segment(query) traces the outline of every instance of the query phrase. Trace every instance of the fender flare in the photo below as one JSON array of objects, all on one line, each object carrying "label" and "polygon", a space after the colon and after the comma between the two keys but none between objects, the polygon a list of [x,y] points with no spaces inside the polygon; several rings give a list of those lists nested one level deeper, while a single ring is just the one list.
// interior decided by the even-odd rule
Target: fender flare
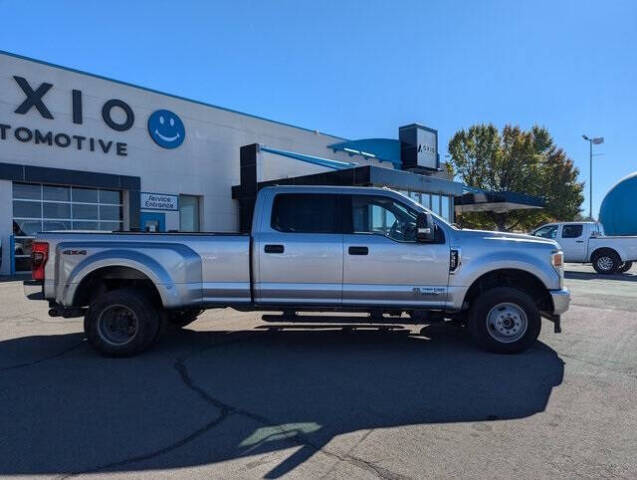
[{"label": "fender flare", "polygon": [[63,305],[73,305],[78,288],[86,277],[100,268],[120,266],[134,269],[148,277],[156,288],[164,306],[171,304],[179,300],[174,298],[177,294],[174,284],[169,273],[163,268],[161,264],[146,254],[125,249],[113,249],[103,251],[89,257],[75,266],[68,277],[69,281],[65,286],[63,293]]}]

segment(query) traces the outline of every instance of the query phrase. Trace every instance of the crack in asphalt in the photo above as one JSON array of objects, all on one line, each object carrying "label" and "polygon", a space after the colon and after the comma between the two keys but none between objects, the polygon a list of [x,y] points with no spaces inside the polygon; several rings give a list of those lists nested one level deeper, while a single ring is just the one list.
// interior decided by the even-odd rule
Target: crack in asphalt
[{"label": "crack in asphalt", "polygon": [[[176,358],[173,365],[185,387],[196,393],[199,397],[219,410],[219,415],[204,425],[188,435],[169,445],[150,452],[129,457],[124,459],[81,471],[67,473],[53,477],[57,480],[64,480],[76,476],[104,471],[138,462],[152,459],[168,453],[189,443],[216,427],[233,415],[243,416],[265,426],[275,426],[274,422],[263,416],[250,411],[231,406],[212,396],[193,381],[186,365],[187,360],[214,348],[244,341],[240,334],[227,334],[234,337],[225,341],[218,342]],[[295,437],[290,437],[283,439],[294,445],[311,447],[315,452],[320,452],[328,456],[357,467],[374,474],[382,480],[410,480],[410,477],[393,472],[375,463],[347,453],[332,452],[310,441],[308,437],[299,431]],[[283,435],[290,433],[279,426],[279,432]]]},{"label": "crack in asphalt", "polygon": [[51,360],[59,358],[76,349],[83,345],[86,342],[83,339],[82,341],[62,351],[52,355],[45,357],[40,358],[32,361],[0,368],[0,373],[4,373],[4,372],[32,366]]},{"label": "crack in asphalt", "polygon": [[62,480],[81,475],[89,474],[124,466],[141,461],[150,460],[170,452],[183,446],[189,443],[225,421],[232,412],[222,403],[207,394],[204,390],[193,383],[188,373],[184,363],[187,359],[197,354],[218,346],[234,343],[235,340],[227,342],[220,342],[205,347],[197,351],[192,351],[188,354],[182,357],[177,357],[173,365],[179,374],[181,379],[185,386],[194,391],[208,403],[210,403],[220,410],[219,415],[191,433],[171,444],[153,451],[133,456],[120,460],[75,472],[69,472],[52,477],[57,480]]},{"label": "crack in asphalt", "polygon": [[[296,445],[303,446],[308,446],[316,451],[376,474],[380,478],[384,480],[407,480],[409,477],[398,474],[377,465],[373,462],[348,454],[344,454],[327,450],[322,447],[311,442],[307,436],[298,431],[296,436],[287,438],[286,440]],[[224,412],[228,412],[225,418],[232,414],[235,414],[249,418],[265,426],[272,426],[276,424],[266,417],[247,410],[231,406],[213,397],[209,394],[201,387],[195,384],[190,376],[185,363],[189,357],[185,357],[180,361],[175,361],[175,367],[179,372],[183,381],[186,386],[196,392],[199,396]],[[210,349],[220,345],[219,343],[200,350],[191,356],[197,355],[201,354]],[[244,340],[239,335],[239,337],[220,344],[226,345]],[[281,427],[278,432],[283,435],[289,433]]]},{"label": "crack in asphalt", "polygon": [[128,464],[146,460],[149,460],[167,453],[184,445],[199,437],[225,420],[228,414],[223,412],[220,415],[206,424],[185,437],[172,444],[152,452],[131,457],[118,461],[106,464],[96,467],[84,470],[80,472],[68,473],[52,477],[57,480],[62,480],[81,475],[95,473],[105,470],[124,466]]}]

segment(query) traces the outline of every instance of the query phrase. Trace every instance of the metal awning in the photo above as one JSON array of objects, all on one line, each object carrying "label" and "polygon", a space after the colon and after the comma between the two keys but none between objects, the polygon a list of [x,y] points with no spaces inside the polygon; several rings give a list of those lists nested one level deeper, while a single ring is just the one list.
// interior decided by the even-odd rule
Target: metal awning
[{"label": "metal awning", "polygon": [[484,191],[477,189],[471,189],[471,191],[455,197],[455,210],[456,214],[460,214],[468,212],[478,212],[491,211],[497,213],[503,213],[515,210],[538,209],[544,208],[546,204],[542,198],[514,192],[494,192]]},{"label": "metal awning", "polygon": [[[358,166],[358,167],[294,177],[270,180],[258,183],[257,190],[267,186],[278,185],[322,185],[345,186],[386,186],[394,189],[456,196],[462,192],[463,185],[461,183],[435,177],[398,170],[373,166]],[[232,186],[232,194],[234,199],[241,198],[242,192],[241,185]]]}]

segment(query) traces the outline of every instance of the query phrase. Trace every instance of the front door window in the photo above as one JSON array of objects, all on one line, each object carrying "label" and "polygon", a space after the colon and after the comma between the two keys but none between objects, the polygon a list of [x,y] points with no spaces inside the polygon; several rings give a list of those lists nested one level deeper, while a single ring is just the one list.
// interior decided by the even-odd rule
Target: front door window
[{"label": "front door window", "polygon": [[417,212],[390,197],[354,195],[352,199],[352,219],[353,233],[372,233],[382,235],[397,241],[416,242],[416,226]]}]

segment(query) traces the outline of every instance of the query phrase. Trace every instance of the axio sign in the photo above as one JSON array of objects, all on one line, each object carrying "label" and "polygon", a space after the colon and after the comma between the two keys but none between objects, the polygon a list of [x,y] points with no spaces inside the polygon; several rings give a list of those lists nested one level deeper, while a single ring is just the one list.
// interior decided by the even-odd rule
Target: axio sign
[{"label": "axio sign", "polygon": [[[112,153],[118,156],[128,156],[128,143],[107,139],[80,135],[65,131],[46,130],[19,125],[15,126],[7,123],[0,123],[0,141],[6,141],[12,137],[19,142],[53,147],[74,149],[79,151],[98,152],[106,154]],[[148,130],[153,141],[162,148],[172,149],[181,145],[185,137],[185,130],[182,120],[175,114],[167,110],[157,110],[148,118]],[[44,82],[36,86],[22,76],[12,76],[23,94],[22,101],[13,112],[17,114],[24,115],[33,110],[37,111],[42,118],[49,120],[55,120],[46,103],[46,94],[53,88],[53,84]],[[114,132],[126,132],[134,126],[135,114],[131,106],[121,99],[112,98],[104,102],[100,111],[103,122]],[[83,94],[81,90],[71,89],[72,124],[82,125],[84,120],[83,103]]]},{"label": "axio sign", "polygon": [[419,128],[417,131],[417,166],[430,169],[438,169],[437,154],[437,132],[433,130],[425,128]]},{"label": "axio sign", "polygon": [[399,128],[399,135],[401,150],[401,158],[402,168],[406,170],[439,170],[438,139],[436,130],[417,124],[412,124]]}]

